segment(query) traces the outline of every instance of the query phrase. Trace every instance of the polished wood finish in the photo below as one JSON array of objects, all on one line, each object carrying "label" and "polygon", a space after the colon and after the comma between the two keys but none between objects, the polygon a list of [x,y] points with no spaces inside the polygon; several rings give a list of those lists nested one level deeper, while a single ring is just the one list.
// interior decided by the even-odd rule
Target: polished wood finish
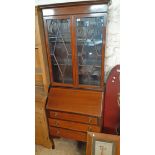
[{"label": "polished wood finish", "polygon": [[[87,133],[87,131],[101,132],[102,128],[102,122],[103,96],[103,92],[94,91],[90,90],[73,89],[65,88],[51,88],[49,91],[47,104],[46,108],[47,110],[47,114],[49,125],[50,128],[51,126],[66,129],[68,129],[69,134],[72,130],[75,131]],[[86,141],[86,139],[81,139],[81,141]],[[51,137],[54,133],[52,134],[50,131],[50,133]],[[66,138],[70,138],[70,135],[69,137]]]},{"label": "polished wood finish", "polygon": [[105,133],[118,134],[117,131],[118,127],[119,129],[120,119],[120,106],[118,102],[118,100],[120,92],[120,65],[115,65],[117,66],[113,67],[108,77],[106,84],[105,99],[104,104],[105,102],[104,109],[104,121],[103,119],[104,126],[103,130]]},{"label": "polished wood finish", "polygon": [[53,137],[62,137],[71,139],[79,141],[83,141],[86,142],[87,138],[87,134],[83,132],[80,132],[66,129],[53,127],[49,127],[50,131],[50,135]]},{"label": "polished wood finish", "polygon": [[103,4],[101,6],[101,4],[99,5],[90,5],[92,6],[88,5],[75,6],[63,7],[64,8],[61,7],[57,8],[43,9],[43,16],[48,16],[63,15],[71,15],[80,14],[95,13],[100,13],[107,12],[107,5]]},{"label": "polished wood finish", "polygon": [[[91,89],[103,91],[104,89],[104,62],[106,34],[106,28],[104,25],[103,32],[103,36],[102,52],[101,71],[101,75],[100,86],[91,85],[87,85],[79,84],[78,65],[78,60],[76,42],[76,18],[81,17],[93,17],[104,16],[105,21],[106,23],[107,9],[107,4],[103,4],[103,3],[96,5],[89,4],[87,3],[86,5],[82,5],[79,3],[78,7],[77,4],[75,7],[75,5],[60,7],[54,7],[46,9],[45,8],[43,9],[44,27],[46,39],[46,43],[48,59],[49,69],[50,67],[50,73],[51,85],[54,86],[59,86],[70,87],[86,89]],[[69,18],[70,20],[70,27],[71,39],[72,59],[72,68],[73,80],[73,84],[67,84],[55,82],[53,80],[53,74],[51,60],[50,50],[48,40],[47,24],[46,21],[48,19],[66,19]]]},{"label": "polished wood finish", "polygon": [[120,136],[107,134],[101,133],[88,132],[87,135],[87,144],[86,151],[86,155],[92,155],[93,145],[93,140],[105,141],[114,142],[116,146],[115,148],[115,152],[114,155],[120,155]]},{"label": "polished wood finish", "polygon": [[100,130],[100,127],[93,125],[84,124],[70,121],[66,121],[62,120],[54,119],[49,118],[48,121],[49,121],[49,125],[52,126],[63,128],[69,129],[72,130],[85,132],[89,131],[96,132],[100,132],[101,128]]},{"label": "polished wood finish", "polygon": [[102,115],[102,106],[103,96],[103,92],[100,92],[88,90],[81,90],[62,88],[53,88],[49,90],[48,100],[47,109],[60,111],[76,113],[80,114],[93,116],[97,117],[101,117]]},{"label": "polished wood finish", "polygon": [[[48,94],[46,109],[49,128],[49,132],[50,136],[55,137],[63,137],[81,141],[86,141],[86,137],[87,131],[101,132],[102,128],[103,119],[104,91],[104,61],[105,45],[106,27],[103,28],[103,41],[99,36],[98,40],[102,41],[102,47],[100,56],[102,52],[101,61],[101,65],[99,71],[99,75],[96,76],[100,78],[100,85],[97,84],[96,80],[92,85],[80,84],[79,85],[81,78],[78,71],[79,67],[78,64],[81,63],[77,61],[79,61],[77,48],[82,47],[77,42],[77,35],[76,18],[81,17],[95,17],[104,16],[102,24],[106,22],[106,18],[109,0],[92,0],[92,1],[73,3],[60,4],[40,6],[39,8],[42,9],[42,14],[44,22],[44,33],[45,37],[46,49],[48,60],[48,64],[50,75],[50,88]],[[49,34],[51,40],[57,38],[51,26],[50,32],[48,32],[48,27],[49,23],[47,23],[49,19],[70,19],[70,32],[71,42],[72,58],[71,62],[72,66],[72,71],[73,83],[68,84],[54,81],[55,77],[52,75],[57,75],[52,68],[53,61],[51,58],[51,53],[49,45]],[[59,70],[62,78],[63,78],[62,72],[63,71]],[[98,43],[94,43],[94,47],[98,45]],[[95,77],[94,75],[90,78],[94,79]],[[59,49],[62,49],[61,45]],[[82,38],[84,43],[84,38]],[[55,59],[56,63],[58,61]],[[62,81],[58,79],[57,81]],[[89,62],[87,65],[89,66]],[[96,85],[94,84],[96,81]]]},{"label": "polished wood finish", "polygon": [[98,124],[98,118],[96,117],[89,116],[76,114],[72,113],[68,113],[55,111],[51,111],[50,110],[49,115],[48,117],[56,119],[60,119],[69,121],[73,121],[76,122],[89,124],[96,125]]},{"label": "polished wood finish", "polygon": [[51,8],[60,7],[73,6],[77,6],[78,7],[80,5],[88,5],[89,3],[92,4],[110,4],[110,0],[91,0],[87,1],[83,1],[77,2],[59,3],[53,4],[49,5],[51,4],[45,5],[40,5],[39,7],[42,9]]},{"label": "polished wood finish", "polygon": [[76,45],[76,38],[75,37],[76,33],[76,29],[75,25],[76,25],[74,16],[71,16],[71,25],[70,23],[71,27],[71,41],[72,55],[72,59],[73,69],[73,73],[74,87],[76,88],[78,85],[78,66],[77,68],[78,62],[77,58]]}]

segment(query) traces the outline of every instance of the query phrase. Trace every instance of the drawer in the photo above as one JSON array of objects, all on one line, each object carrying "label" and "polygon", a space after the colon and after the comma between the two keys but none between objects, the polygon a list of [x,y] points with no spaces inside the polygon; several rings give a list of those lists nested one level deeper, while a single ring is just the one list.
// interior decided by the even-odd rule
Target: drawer
[{"label": "drawer", "polygon": [[86,133],[75,131],[65,129],[53,127],[50,127],[49,130],[51,136],[56,137],[62,137],[72,139],[79,141],[85,141],[86,143],[87,137],[87,133]]},{"label": "drawer", "polygon": [[91,117],[83,115],[69,113],[61,112],[53,111],[49,111],[49,117],[59,119],[71,121],[84,123],[96,125],[98,124],[98,118],[96,117]]},{"label": "drawer", "polygon": [[99,126],[91,125],[80,123],[68,121],[53,119],[49,118],[48,121],[49,121],[49,125],[51,126],[63,128],[68,129],[79,131],[86,132],[88,131],[93,132],[100,132],[101,130]]}]

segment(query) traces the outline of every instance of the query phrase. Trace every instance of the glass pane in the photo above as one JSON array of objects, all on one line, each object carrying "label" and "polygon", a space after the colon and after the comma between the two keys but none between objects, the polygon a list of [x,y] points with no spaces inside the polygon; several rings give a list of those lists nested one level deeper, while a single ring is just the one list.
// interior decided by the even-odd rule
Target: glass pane
[{"label": "glass pane", "polygon": [[104,22],[104,18],[103,16],[101,17],[89,17],[77,18],[76,21],[77,32],[76,33],[77,44],[78,60],[79,70],[78,68],[79,76],[79,82],[80,84],[93,85],[100,85],[101,70],[102,46],[103,32]]},{"label": "glass pane", "polygon": [[73,83],[72,74],[72,53],[71,48],[70,29],[70,19],[48,19],[47,22],[48,31],[48,35],[50,50],[53,73],[53,76],[54,82],[67,83]]}]

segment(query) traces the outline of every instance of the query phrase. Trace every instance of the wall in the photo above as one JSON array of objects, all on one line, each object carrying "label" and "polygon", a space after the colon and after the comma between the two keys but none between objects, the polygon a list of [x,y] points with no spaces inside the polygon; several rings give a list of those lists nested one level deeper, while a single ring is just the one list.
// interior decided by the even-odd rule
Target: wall
[{"label": "wall", "polygon": [[[105,80],[107,79],[107,75],[108,77],[110,71],[115,65],[120,64],[120,1],[118,0],[112,0],[112,2],[110,6],[109,7],[108,13],[107,28],[107,42],[105,56]],[[48,4],[61,3],[67,2],[84,1],[82,0],[35,0],[35,4],[38,5]],[[87,0],[83,0],[85,1]]]},{"label": "wall", "polygon": [[118,0],[112,0],[112,4],[109,7],[108,14],[107,31],[107,39],[105,57],[105,79],[106,79],[110,71],[115,65],[120,64],[120,1]]}]

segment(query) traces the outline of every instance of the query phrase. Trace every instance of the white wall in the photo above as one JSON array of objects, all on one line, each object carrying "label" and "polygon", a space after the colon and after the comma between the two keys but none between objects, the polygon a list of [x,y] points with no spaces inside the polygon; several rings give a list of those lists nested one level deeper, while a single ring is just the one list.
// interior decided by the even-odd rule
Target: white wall
[{"label": "white wall", "polygon": [[[120,64],[120,1],[118,0],[112,0],[112,4],[109,7],[108,14],[107,31],[107,42],[105,56],[105,81],[110,71],[115,65]],[[82,0],[35,0],[35,4],[38,5],[48,4],[61,3],[67,2],[84,1]],[[83,0],[85,1],[87,0]]]},{"label": "white wall", "polygon": [[107,76],[109,73],[109,72],[115,65],[120,64],[120,1],[118,0],[112,0],[112,4],[109,6],[108,13],[107,33],[107,37],[105,57],[105,78],[107,78]]}]

